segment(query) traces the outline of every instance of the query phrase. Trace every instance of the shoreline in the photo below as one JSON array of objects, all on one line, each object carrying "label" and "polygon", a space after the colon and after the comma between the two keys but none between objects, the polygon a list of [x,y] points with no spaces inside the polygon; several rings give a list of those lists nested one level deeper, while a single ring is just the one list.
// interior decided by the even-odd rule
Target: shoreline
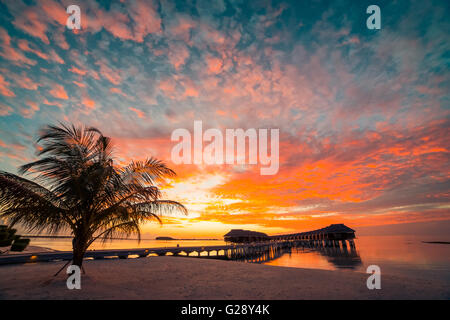
[{"label": "shoreline", "polygon": [[[33,246],[29,245],[22,251],[18,252],[14,251],[10,251],[7,253],[1,254],[0,256],[4,256],[22,254],[43,253],[54,252],[58,252],[59,250],[52,249],[47,247],[37,246]],[[10,246],[6,247],[0,247],[0,251],[2,252],[10,248]]]},{"label": "shoreline", "polygon": [[33,263],[18,265],[10,265],[0,266],[0,272],[11,276],[0,276],[0,299],[167,299],[174,300],[193,299],[262,299],[286,300],[309,299],[450,299],[450,289],[439,282],[391,275],[382,275],[381,290],[367,290],[366,283],[368,274],[357,272],[294,268],[210,259],[199,259],[166,256],[121,260],[86,260],[83,265],[87,274],[82,276],[81,290],[67,290],[66,285],[66,275],[62,271],[55,279],[52,275],[63,266],[66,262]]}]

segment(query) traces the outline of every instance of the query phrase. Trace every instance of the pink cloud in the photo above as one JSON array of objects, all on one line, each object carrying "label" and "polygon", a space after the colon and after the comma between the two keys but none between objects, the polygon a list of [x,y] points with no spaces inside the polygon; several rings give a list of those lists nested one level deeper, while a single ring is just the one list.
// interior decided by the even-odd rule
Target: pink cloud
[{"label": "pink cloud", "polygon": [[114,36],[121,39],[126,40],[132,40],[134,39],[131,28],[129,27],[130,21],[127,15],[122,13],[116,12],[107,12],[99,11],[98,13],[99,21],[100,25],[108,31]]},{"label": "pink cloud", "polygon": [[105,61],[100,60],[95,64],[99,65],[100,69],[100,74],[106,79],[115,85],[119,85],[121,81],[121,77],[118,72],[115,71],[110,68]]},{"label": "pink cloud", "polygon": [[128,109],[136,113],[139,118],[145,118],[145,113],[140,110],[133,107],[131,107]]},{"label": "pink cloud", "polygon": [[113,93],[121,95],[125,97],[129,97],[128,95],[123,92],[120,88],[110,88],[109,92],[110,91],[112,93]]},{"label": "pink cloud", "polygon": [[83,88],[86,87],[86,84],[76,81],[73,81],[73,83],[79,87]]},{"label": "pink cloud", "polygon": [[5,96],[10,97],[14,97],[15,95],[15,93],[9,89],[9,87],[10,83],[6,81],[2,75],[0,75],[0,93]]},{"label": "pink cloud", "polygon": [[23,7],[15,10],[11,10],[14,16],[14,20],[13,23],[15,27],[34,37],[41,39],[45,44],[50,44],[49,40],[46,33],[48,27],[48,23],[42,19],[44,18],[41,12],[34,7]]},{"label": "pink cloud", "polygon": [[12,47],[10,35],[9,37],[8,33],[4,29],[0,27],[0,37],[2,42],[0,46],[1,51],[0,56],[1,56],[6,59],[12,61],[16,64],[19,65],[23,64],[34,65],[36,64],[36,61],[32,60],[28,58],[21,52]]},{"label": "pink cloud", "polygon": [[50,0],[40,1],[39,5],[42,9],[47,17],[54,21],[60,25],[65,26],[67,21],[68,16],[70,15],[66,13],[66,8],[62,5],[52,0]]},{"label": "pink cloud", "polygon": [[67,70],[69,71],[76,74],[80,75],[84,75],[88,72],[86,70],[82,70],[73,66],[69,69]]},{"label": "pink cloud", "polygon": [[60,102],[52,101],[54,102],[48,101],[48,100],[44,98],[43,103],[47,105],[54,106],[56,106],[60,108],[63,108],[63,106]]},{"label": "pink cloud", "polygon": [[14,81],[14,85],[28,90],[37,90],[39,85],[32,80],[32,79],[27,76],[25,72],[20,73],[22,74],[16,73],[12,73],[8,76]]},{"label": "pink cloud", "polygon": [[49,54],[44,53],[36,49],[31,48],[29,42],[25,40],[21,39],[19,40],[18,41],[18,46],[21,50],[26,52],[30,52],[45,60],[51,60],[56,62],[60,64],[63,64],[64,62],[60,56],[52,49],[51,49]]},{"label": "pink cloud", "polygon": [[56,44],[62,49],[67,50],[69,49],[69,45],[66,40],[64,34],[65,33],[60,32],[56,32],[52,34],[53,39]]},{"label": "pink cloud", "polygon": [[432,88],[422,85],[418,86],[416,86],[416,89],[419,93],[423,94],[432,95],[438,95],[442,93],[442,90],[438,88]]},{"label": "pink cloud", "polygon": [[83,96],[82,100],[82,104],[87,107],[88,110],[93,110],[95,107],[95,101],[90,98],[90,97],[86,95],[84,96]]},{"label": "pink cloud", "polygon": [[221,72],[223,65],[223,61],[220,59],[216,57],[212,57],[210,56],[205,59],[207,64],[208,70],[210,73],[217,74]]},{"label": "pink cloud", "polygon": [[81,27],[89,32],[97,32],[103,28],[109,32],[115,37],[125,40],[130,40],[138,42],[142,42],[147,34],[161,33],[161,20],[151,1],[145,1],[139,0],[130,4],[125,12],[119,12],[116,8],[106,12],[99,8],[97,4],[89,2],[87,5],[89,13],[85,14],[85,22]]},{"label": "pink cloud", "polygon": [[176,85],[174,81],[171,79],[168,79],[160,81],[159,86],[159,87],[166,95],[170,95],[170,96],[174,94],[176,89]]},{"label": "pink cloud", "polygon": [[9,106],[2,104],[0,104],[0,116],[5,116],[10,115],[13,111],[13,109]]},{"label": "pink cloud", "polygon": [[184,87],[184,96],[187,97],[197,97],[199,96],[199,92],[196,85],[193,81],[188,78],[185,78],[182,83]]},{"label": "pink cloud", "polygon": [[35,102],[31,101],[27,101],[26,103],[28,107],[29,108],[21,108],[20,111],[21,115],[25,118],[32,118],[35,113],[36,112],[40,110],[40,109],[39,105]]},{"label": "pink cloud", "polygon": [[63,86],[58,84],[54,84],[52,89],[48,92],[54,97],[60,99],[67,100],[68,98],[68,96]]},{"label": "pink cloud", "polygon": [[31,48],[28,41],[23,39],[19,39],[21,40],[18,40],[18,47],[23,51],[29,52],[33,53],[39,57],[45,60],[48,60],[49,58],[50,57],[46,54],[36,49]]},{"label": "pink cloud", "polygon": [[133,30],[134,36],[134,40],[138,42],[143,42],[144,37],[149,34],[161,32],[161,19],[156,11],[153,6],[151,1],[144,1],[140,0],[132,3],[130,14],[135,25]]},{"label": "pink cloud", "polygon": [[184,65],[190,54],[189,51],[185,45],[181,43],[177,42],[178,43],[173,43],[169,45],[169,49],[168,58],[170,63],[174,66],[177,71]]},{"label": "pink cloud", "polygon": [[60,64],[64,64],[65,63],[63,59],[55,52],[56,51],[52,49],[50,52],[50,58],[51,60],[56,62]]},{"label": "pink cloud", "polygon": [[197,24],[192,20],[189,18],[182,17],[178,19],[178,24],[175,25],[170,28],[170,32],[173,37],[182,40],[191,47],[193,44],[191,40],[191,30],[195,28]]}]

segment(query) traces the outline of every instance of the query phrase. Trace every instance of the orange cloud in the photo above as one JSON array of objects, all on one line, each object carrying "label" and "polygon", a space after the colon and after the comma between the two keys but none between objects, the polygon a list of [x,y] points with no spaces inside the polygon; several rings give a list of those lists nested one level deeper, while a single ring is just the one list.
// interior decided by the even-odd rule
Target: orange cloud
[{"label": "orange cloud", "polygon": [[21,12],[15,12],[14,17],[13,25],[17,28],[34,37],[38,38],[48,45],[50,43],[48,38],[46,34],[48,26],[48,23],[42,19],[43,17],[42,13],[32,7],[26,8],[19,8],[16,10],[21,10]]},{"label": "orange cloud", "polygon": [[81,75],[82,75],[82,76],[86,74],[87,72],[86,70],[82,70],[73,66],[69,69],[67,70],[69,71],[76,74]]},{"label": "orange cloud", "polygon": [[189,57],[189,51],[185,45],[181,43],[177,43],[175,44],[171,44],[169,47],[169,51],[168,58],[170,62],[175,68],[177,70],[178,70],[184,65],[186,61]]},{"label": "orange cloud", "polygon": [[214,57],[207,57],[206,60],[207,65],[209,73],[217,74],[221,72],[223,65],[223,63],[221,59]]},{"label": "orange cloud", "polygon": [[84,95],[82,99],[82,104],[88,108],[88,110],[91,110],[95,108],[95,101],[90,98],[89,96],[85,95]]},{"label": "orange cloud", "polygon": [[21,108],[20,111],[21,115],[25,118],[32,118],[35,113],[36,112],[40,110],[40,109],[39,105],[35,102],[31,101],[27,101],[27,104],[28,108]]},{"label": "orange cloud", "polygon": [[136,113],[139,118],[145,118],[145,113],[138,109],[131,107],[128,109]]},{"label": "orange cloud", "polygon": [[110,88],[110,92],[113,93],[115,93],[121,95],[125,97],[128,97],[128,95],[123,92],[120,88]]},{"label": "orange cloud", "polygon": [[46,54],[36,49],[30,48],[29,43],[28,41],[21,39],[18,42],[18,47],[23,51],[29,52],[33,53],[39,57],[45,60],[48,60],[49,58],[50,57]]},{"label": "orange cloud", "polygon": [[87,86],[85,85],[87,84],[83,83],[77,81],[73,81],[73,83],[79,87],[83,88]]},{"label": "orange cloud", "polygon": [[13,109],[9,106],[2,104],[0,104],[0,116],[5,116],[10,115],[13,111]]},{"label": "orange cloud", "polygon": [[10,83],[6,81],[2,75],[0,75],[0,93],[5,96],[10,97],[15,97],[15,93],[9,89],[9,87]]},{"label": "orange cloud", "polygon": [[0,27],[0,37],[2,42],[0,46],[1,50],[0,55],[1,56],[6,59],[9,60],[18,65],[22,64],[35,65],[36,61],[30,59],[25,56],[24,54],[12,47],[10,35],[9,37],[8,33],[4,29]]},{"label": "orange cloud", "polygon": [[54,84],[52,89],[48,92],[54,97],[60,99],[67,100],[68,98],[68,96],[63,86],[58,84]]},{"label": "orange cloud", "polygon": [[105,61],[98,61],[97,64],[100,68],[100,74],[106,79],[115,85],[119,85],[121,81],[121,78],[118,72],[115,71],[110,68]]}]

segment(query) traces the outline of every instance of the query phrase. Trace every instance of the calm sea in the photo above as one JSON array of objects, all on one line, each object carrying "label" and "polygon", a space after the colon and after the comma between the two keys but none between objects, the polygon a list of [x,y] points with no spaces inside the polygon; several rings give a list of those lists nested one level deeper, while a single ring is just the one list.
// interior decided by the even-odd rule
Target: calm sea
[{"label": "calm sea", "polygon": [[[450,285],[450,244],[436,244],[426,243],[422,241],[436,241],[437,239],[432,237],[414,236],[360,236],[355,240],[356,250],[345,250],[333,248],[322,248],[318,249],[304,248],[295,248],[270,261],[262,262],[267,265],[332,270],[344,270],[365,272],[368,265],[378,265],[381,269],[382,274],[402,275],[433,280],[444,281]],[[100,242],[94,243],[90,249],[113,249],[166,247],[181,246],[198,246],[223,245],[224,241],[214,240],[177,240],[169,241],[143,240],[139,243],[135,240],[114,240],[104,244]],[[56,239],[32,238],[31,245],[51,248],[57,250],[71,250],[71,239]],[[440,239],[440,241],[450,241],[450,239]]]}]

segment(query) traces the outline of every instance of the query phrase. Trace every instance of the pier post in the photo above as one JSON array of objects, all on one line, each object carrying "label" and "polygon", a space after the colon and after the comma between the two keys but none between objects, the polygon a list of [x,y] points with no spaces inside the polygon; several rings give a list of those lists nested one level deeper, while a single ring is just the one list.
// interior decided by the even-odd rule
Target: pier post
[{"label": "pier post", "polygon": [[353,240],[349,240],[349,244],[350,248],[355,248],[355,245]]}]

